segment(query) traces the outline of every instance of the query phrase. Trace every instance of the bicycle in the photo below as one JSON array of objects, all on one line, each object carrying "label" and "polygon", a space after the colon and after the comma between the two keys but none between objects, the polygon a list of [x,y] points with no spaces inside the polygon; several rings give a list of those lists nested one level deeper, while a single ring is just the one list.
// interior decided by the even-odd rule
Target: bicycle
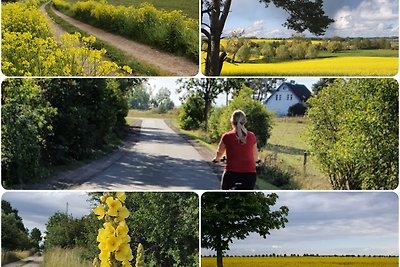
[{"label": "bicycle", "polygon": [[[227,190],[253,190],[254,188],[255,187],[251,188],[250,189],[248,184],[244,184],[241,182],[235,182],[232,187]],[[214,159],[211,161],[215,164],[221,163],[226,164],[227,160],[226,156],[224,156],[218,161],[217,161]],[[262,161],[258,160],[257,159],[256,164],[260,164],[261,162]]]}]

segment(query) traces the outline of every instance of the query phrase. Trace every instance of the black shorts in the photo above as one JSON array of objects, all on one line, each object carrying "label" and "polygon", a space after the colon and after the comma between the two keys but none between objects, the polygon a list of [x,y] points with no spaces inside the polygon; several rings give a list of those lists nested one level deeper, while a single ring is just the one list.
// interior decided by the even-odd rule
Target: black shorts
[{"label": "black shorts", "polygon": [[221,182],[221,189],[224,190],[236,189],[239,190],[253,190],[255,186],[256,180],[256,174],[255,172],[243,173],[236,172],[224,171]]}]

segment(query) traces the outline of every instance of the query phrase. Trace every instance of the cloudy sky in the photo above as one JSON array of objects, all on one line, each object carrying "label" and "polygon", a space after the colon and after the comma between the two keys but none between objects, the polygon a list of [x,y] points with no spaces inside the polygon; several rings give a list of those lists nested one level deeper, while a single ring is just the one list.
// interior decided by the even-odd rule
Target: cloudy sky
[{"label": "cloudy sky", "polygon": [[19,191],[17,192],[8,192],[2,195],[2,199],[9,201],[14,209],[17,209],[20,217],[22,217],[25,227],[31,230],[36,227],[44,234],[49,217],[53,215],[56,211],[66,212],[67,202],[68,204],[68,213],[72,215],[75,218],[79,218],[90,213],[91,212],[90,203],[87,201],[88,197],[86,193],[77,191],[73,192],[57,191],[50,191],[28,192]]},{"label": "cloudy sky", "polygon": [[[326,32],[327,37],[337,36],[346,37],[375,37],[398,36],[398,0],[324,0],[324,10],[327,15],[336,21],[331,24]],[[273,37],[278,38],[287,37],[291,37],[295,32],[282,26],[287,17],[287,13],[271,4],[268,8],[264,8],[264,4],[259,3],[259,1],[237,0],[233,0],[230,13],[225,26],[224,34],[225,36],[235,29],[245,29],[245,36],[253,36],[269,38]]]},{"label": "cloudy sky", "polygon": [[[244,240],[236,240],[230,247],[227,255],[282,254],[312,254],[357,254],[398,255],[399,247],[398,199],[396,193],[386,192],[375,193],[371,192],[279,192],[279,201],[276,206],[286,205],[289,209],[289,222],[284,229],[270,231],[271,235],[264,239],[253,233]],[[215,252],[202,249],[202,255],[214,255]]]}]

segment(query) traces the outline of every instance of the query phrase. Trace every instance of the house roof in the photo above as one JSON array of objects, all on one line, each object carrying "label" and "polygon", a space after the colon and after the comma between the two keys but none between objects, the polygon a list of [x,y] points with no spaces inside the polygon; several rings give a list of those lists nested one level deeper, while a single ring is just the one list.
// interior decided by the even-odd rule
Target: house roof
[{"label": "house roof", "polygon": [[311,93],[305,85],[289,83],[288,82],[284,82],[279,86],[275,92],[274,92],[266,99],[265,103],[275,95],[275,93],[279,91],[282,86],[286,85],[296,96],[299,100],[304,101],[306,101],[311,95]]},{"label": "house roof", "polygon": [[305,101],[311,96],[311,92],[308,90],[306,86],[298,84],[286,83],[285,83],[296,96],[301,100]]}]

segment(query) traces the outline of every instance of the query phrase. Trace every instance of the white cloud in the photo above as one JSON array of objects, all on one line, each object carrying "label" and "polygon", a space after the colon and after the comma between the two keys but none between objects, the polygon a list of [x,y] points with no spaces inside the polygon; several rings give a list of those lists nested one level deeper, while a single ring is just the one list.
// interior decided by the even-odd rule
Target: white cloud
[{"label": "white cloud", "polygon": [[337,11],[333,17],[335,21],[329,31],[328,31],[330,35],[351,36],[362,36],[366,37],[381,36],[386,36],[393,35],[393,28],[398,28],[392,24],[397,23],[398,15],[397,11],[398,5],[395,1],[389,0],[364,0],[356,7],[344,6]]}]

